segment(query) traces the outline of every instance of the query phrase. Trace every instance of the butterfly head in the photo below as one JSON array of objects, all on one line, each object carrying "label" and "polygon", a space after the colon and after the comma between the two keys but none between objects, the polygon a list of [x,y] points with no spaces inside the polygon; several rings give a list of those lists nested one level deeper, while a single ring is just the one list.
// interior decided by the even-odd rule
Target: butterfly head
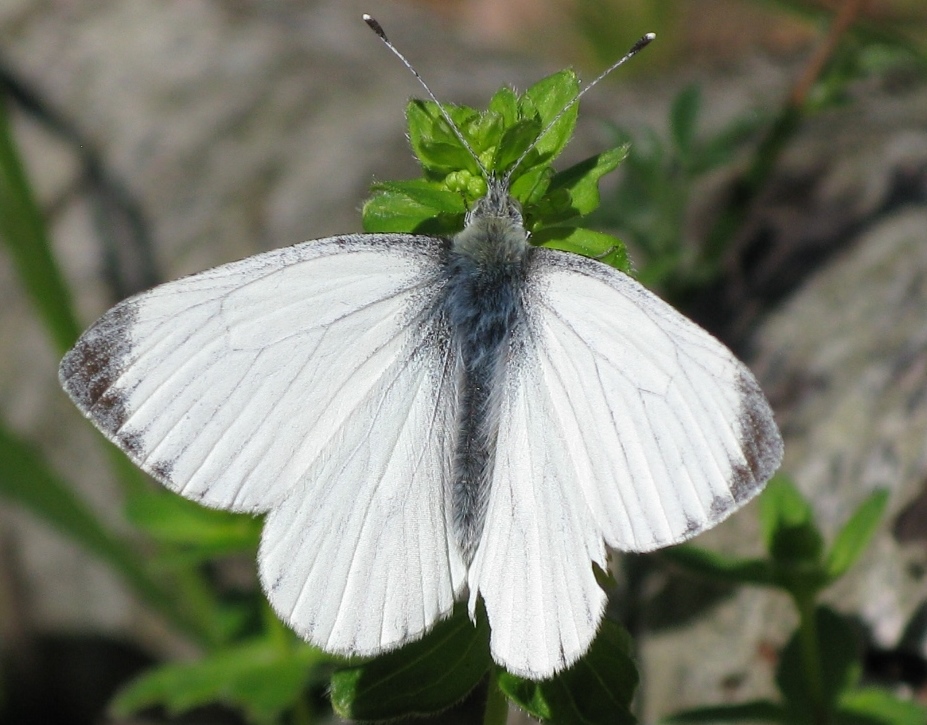
[{"label": "butterfly head", "polygon": [[487,192],[466,214],[464,229],[453,237],[453,251],[466,255],[481,264],[520,262],[528,248],[527,233],[524,228],[522,212],[519,203],[511,196],[506,181],[489,178]]},{"label": "butterfly head", "polygon": [[477,201],[467,213],[465,220],[465,226],[470,226],[490,219],[501,220],[512,226],[523,228],[523,218],[520,204],[510,195],[507,181],[490,178],[487,183],[487,193]]}]

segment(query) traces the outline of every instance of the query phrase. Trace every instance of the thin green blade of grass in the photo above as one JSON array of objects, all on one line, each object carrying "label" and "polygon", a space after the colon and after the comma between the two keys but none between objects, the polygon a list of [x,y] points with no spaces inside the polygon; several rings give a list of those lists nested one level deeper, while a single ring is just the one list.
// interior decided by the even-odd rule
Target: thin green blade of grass
[{"label": "thin green blade of grass", "polygon": [[162,612],[183,630],[198,637],[202,636],[201,628],[193,626],[188,615],[178,609],[175,598],[154,580],[140,563],[132,547],[101,524],[99,519],[50,468],[34,448],[0,425],[0,497],[22,506],[55,529],[107,563],[142,599]]},{"label": "thin green blade of grass", "polygon": [[[24,165],[17,150],[4,100],[0,95],[0,242],[6,245],[13,261],[17,276],[59,352],[63,352],[70,348],[79,335],[81,328],[75,313],[70,293],[53,254],[43,215],[28,180]],[[129,492],[141,490],[144,486],[144,477],[121,454],[111,455],[121,482]]]},{"label": "thin green blade of grass", "polygon": [[25,170],[14,143],[5,104],[0,97],[0,238],[9,250],[19,278],[59,351],[64,353],[73,343],[80,331],[68,290],[51,250],[42,215],[26,176]]}]

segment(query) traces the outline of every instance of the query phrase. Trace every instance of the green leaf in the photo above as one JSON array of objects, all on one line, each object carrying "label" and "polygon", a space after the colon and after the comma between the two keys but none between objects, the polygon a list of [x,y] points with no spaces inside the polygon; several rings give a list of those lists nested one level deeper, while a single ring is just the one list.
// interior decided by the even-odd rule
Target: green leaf
[{"label": "green leaf", "polygon": [[888,691],[876,688],[860,688],[846,691],[840,699],[835,725],[924,725],[927,721],[927,707],[897,697]]},{"label": "green leaf", "polygon": [[368,720],[389,719],[440,712],[459,701],[476,686],[486,673],[491,664],[489,649],[489,628],[484,614],[479,614],[475,628],[468,618],[465,605],[458,605],[452,617],[440,623],[424,638],[364,663],[340,669],[334,673],[331,682],[331,697],[334,711],[345,719]]},{"label": "green leaf", "polygon": [[814,522],[813,513],[810,506],[791,481],[783,475],[777,475],[770,481],[760,499],[760,517],[766,546],[773,558],[784,564],[807,564],[819,562],[823,549],[823,540]]},{"label": "green leaf", "polygon": [[258,545],[262,523],[261,518],[246,514],[235,514],[208,508],[164,490],[150,490],[129,496],[125,509],[128,520],[160,542],[201,549],[203,558],[245,551],[255,551]]},{"label": "green leaf", "polygon": [[584,228],[549,226],[532,235],[531,242],[538,246],[575,253],[601,261],[627,274],[631,273],[631,266],[625,246],[617,239],[609,235]]},{"label": "green leaf", "polygon": [[460,144],[458,139],[455,138],[448,142],[424,141],[417,150],[421,155],[422,165],[426,170],[435,174],[444,175],[457,170],[464,169],[470,170],[476,173],[475,163],[471,157]]},{"label": "green leaf", "polygon": [[[801,632],[797,630],[781,652],[775,679],[790,711],[794,713],[814,713],[819,702],[830,711],[848,690],[856,685],[861,673],[860,652],[855,632],[841,615],[826,607],[817,607],[814,616],[814,629],[818,659],[816,667],[819,678],[810,675],[802,648]],[[821,691],[815,693],[814,679],[819,679]]]},{"label": "green leaf", "polygon": [[436,214],[444,214],[461,215],[466,212],[466,206],[460,192],[448,191],[444,185],[421,179],[416,180],[380,182],[374,185],[373,190],[387,192],[402,196],[413,202],[430,209]]},{"label": "green leaf", "polygon": [[320,666],[330,659],[318,650],[302,643],[289,646],[267,639],[241,643],[215,652],[196,662],[168,664],[147,672],[120,691],[111,703],[112,715],[124,718],[142,709],[157,705],[163,706],[171,715],[212,703],[222,703],[243,709],[252,720],[264,723],[273,722],[300,699],[307,687],[320,679]]},{"label": "green leaf", "polygon": [[[511,196],[522,204],[526,219],[530,219],[533,212],[533,206],[537,204],[546,192],[553,176],[553,171],[549,166],[539,165],[530,168],[517,176],[512,182],[510,190]],[[531,229],[531,225],[525,228]]]},{"label": "green leaf", "polygon": [[691,153],[694,143],[697,121],[701,106],[701,92],[699,87],[693,84],[688,86],[677,94],[673,102],[670,113],[670,129],[674,145],[681,159],[685,160]]},{"label": "green leaf", "polygon": [[[539,133],[543,130],[540,121],[534,118],[520,120],[506,128],[499,142],[490,170],[502,173],[518,160],[525,151],[537,140]],[[530,164],[525,164],[517,170],[522,174],[531,168]]]},{"label": "green leaf", "polygon": [[[409,139],[414,153],[426,174],[439,177],[456,170],[466,169],[475,174],[479,174],[479,169],[471,155],[462,145],[453,130],[448,125],[438,105],[431,101],[413,100],[407,106],[406,113],[409,131]],[[459,130],[466,136],[465,131],[478,115],[476,111],[467,107],[444,104],[444,108]],[[479,148],[473,150],[479,153]]]},{"label": "green leaf", "polygon": [[504,87],[495,93],[488,106],[489,111],[498,114],[501,119],[503,127],[508,127],[514,124],[518,119],[518,95],[508,87]]},{"label": "green leaf", "polygon": [[696,708],[679,712],[665,718],[663,722],[670,723],[739,723],[762,722],[782,723],[786,725],[795,725],[790,713],[780,705],[770,701],[759,700],[744,703]]},{"label": "green leaf", "polygon": [[776,583],[776,573],[770,562],[762,559],[741,559],[714,552],[691,545],[678,545],[660,551],[659,556],[691,572],[715,581],[728,584],[747,584],[765,586],[770,586]]},{"label": "green leaf", "polygon": [[25,170],[16,149],[8,121],[4,102],[0,97],[0,239],[8,248],[18,276],[58,350],[64,352],[72,345],[80,330],[65,282],[52,253],[43,216],[27,179]]},{"label": "green leaf", "polygon": [[[559,116],[578,92],[578,81],[571,71],[563,71],[541,80],[520,96],[504,88],[494,95],[485,113],[463,106],[443,106],[488,171],[498,177],[528,150],[532,149],[510,180],[510,193],[523,207],[527,229],[531,232],[588,214],[599,204],[598,180],[621,162],[628,149],[611,149],[555,176],[549,164],[567,142],[574,127],[578,110],[574,105]],[[364,230],[383,233],[398,232],[451,235],[461,229],[466,209],[486,192],[486,180],[481,178],[477,164],[440,113],[441,107],[431,101],[412,101],[407,108],[410,143],[425,172],[424,180],[378,183],[364,208]],[[628,269],[623,250],[615,246],[607,261],[623,269]],[[556,117],[558,121],[540,137],[539,133]],[[601,241],[586,241],[581,243],[601,248]],[[581,246],[580,240],[574,239],[571,247]],[[566,236],[562,231],[556,233],[560,239]]]},{"label": "green leaf", "polygon": [[412,233],[451,234],[462,229],[465,210],[463,198],[460,194],[444,190],[433,183],[421,179],[405,182],[381,183],[374,187],[374,193],[364,205],[362,214],[364,231],[384,233]]},{"label": "green leaf", "polygon": [[471,146],[485,163],[485,158],[491,158],[493,150],[498,150],[499,145],[508,126],[503,115],[491,110],[481,112],[474,110],[474,116],[462,130],[465,137],[469,139]]},{"label": "green leaf", "polygon": [[629,147],[625,146],[606,151],[555,174],[544,197],[539,201],[538,208],[534,212],[545,226],[571,220],[590,213],[598,207],[600,202],[598,182],[604,175],[616,169],[627,156]]},{"label": "green leaf", "polygon": [[[546,128],[561,111],[575,98],[579,91],[579,83],[575,73],[570,70],[563,70],[541,80],[528,89],[520,100],[523,118],[531,118],[534,112],[538,113],[541,129]],[[531,163],[525,162],[529,167],[537,163],[552,161],[564,148],[572,135],[578,116],[578,104],[573,104],[538,142],[533,152],[537,154],[538,160]]]},{"label": "green leaf", "polygon": [[867,546],[878,527],[888,501],[888,492],[883,490],[874,492],[861,504],[853,515],[845,524],[837,535],[827,555],[825,566],[828,575],[831,580],[839,578],[853,565]]},{"label": "green leaf", "polygon": [[618,624],[605,620],[588,653],[570,668],[549,680],[535,681],[524,679],[508,673],[500,673],[499,686],[509,699],[529,714],[547,723],[577,725],[628,725],[637,722],[629,709],[638,681],[638,674],[632,658],[633,643],[627,632]]}]

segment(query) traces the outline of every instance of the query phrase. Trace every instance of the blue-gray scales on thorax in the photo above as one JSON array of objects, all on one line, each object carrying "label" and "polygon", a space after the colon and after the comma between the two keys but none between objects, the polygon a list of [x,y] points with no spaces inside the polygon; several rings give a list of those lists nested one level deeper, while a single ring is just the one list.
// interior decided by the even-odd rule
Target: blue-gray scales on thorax
[{"label": "blue-gray scales on thorax", "polygon": [[502,183],[492,181],[488,192],[468,214],[464,230],[453,238],[448,259],[446,293],[443,301],[454,344],[461,357],[464,378],[460,389],[458,437],[452,486],[452,506],[455,538],[467,560],[472,559],[481,534],[485,518],[498,428],[500,383],[510,352],[511,337],[524,317],[521,294],[531,249],[523,225],[521,211]]}]

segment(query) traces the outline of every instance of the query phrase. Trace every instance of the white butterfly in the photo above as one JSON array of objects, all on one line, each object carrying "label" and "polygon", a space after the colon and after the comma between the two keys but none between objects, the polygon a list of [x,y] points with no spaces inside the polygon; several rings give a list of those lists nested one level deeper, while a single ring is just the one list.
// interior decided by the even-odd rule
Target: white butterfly
[{"label": "white butterfly", "polygon": [[173,491],[209,506],[240,512],[268,512],[259,553],[260,578],[273,609],[303,638],[329,652],[373,656],[419,638],[468,594],[471,616],[480,596],[489,617],[493,659],[513,673],[539,680],[567,667],[586,652],[602,619],[606,596],[596,582],[593,564],[606,568],[606,547],[642,552],[682,541],[717,523],[757,493],[779,464],[783,447],[769,407],[752,374],[723,345],[633,280],[598,261],[530,245],[506,181],[489,180],[489,193],[468,214],[465,229],[452,239],[408,234],[344,235],[268,252],[166,284],[121,302],[85,332],[60,365],[60,383],[87,417],[135,463]]}]

